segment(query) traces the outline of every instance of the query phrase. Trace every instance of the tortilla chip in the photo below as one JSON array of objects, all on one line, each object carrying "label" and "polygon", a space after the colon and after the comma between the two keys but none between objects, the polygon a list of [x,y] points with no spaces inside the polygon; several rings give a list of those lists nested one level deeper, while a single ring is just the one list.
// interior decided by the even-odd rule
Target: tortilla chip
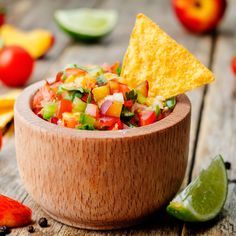
[{"label": "tortilla chip", "polygon": [[162,96],[167,99],[194,89],[205,84],[212,82],[214,79],[213,73],[209,70],[196,58],[186,49],[180,45],[163,31],[156,24],[143,14],[138,14],[136,21],[130,40],[128,48],[123,61],[123,65],[121,75],[126,83],[131,87],[134,88],[143,81],[148,80],[149,84],[149,98],[153,98],[157,96]]},{"label": "tortilla chip", "polygon": [[12,110],[16,99],[21,92],[21,90],[20,89],[16,89],[14,90],[13,90],[5,94],[1,95],[0,96],[0,111],[3,108],[12,108]]},{"label": "tortilla chip", "polygon": [[7,124],[12,121],[14,114],[13,110],[12,109],[8,109],[4,108],[6,109],[1,109],[0,112],[0,129],[4,129]]}]

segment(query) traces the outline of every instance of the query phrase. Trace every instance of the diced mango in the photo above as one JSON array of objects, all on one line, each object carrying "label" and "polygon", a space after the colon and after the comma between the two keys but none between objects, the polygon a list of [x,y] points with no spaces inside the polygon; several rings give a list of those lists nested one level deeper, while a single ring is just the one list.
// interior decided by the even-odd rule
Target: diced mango
[{"label": "diced mango", "polygon": [[97,102],[103,99],[110,94],[110,90],[108,85],[104,85],[104,86],[97,87],[92,90],[93,95],[96,102]]},{"label": "diced mango", "polygon": [[107,116],[118,117],[120,117],[122,109],[123,104],[121,102],[113,101],[111,106],[109,108],[106,113]]}]

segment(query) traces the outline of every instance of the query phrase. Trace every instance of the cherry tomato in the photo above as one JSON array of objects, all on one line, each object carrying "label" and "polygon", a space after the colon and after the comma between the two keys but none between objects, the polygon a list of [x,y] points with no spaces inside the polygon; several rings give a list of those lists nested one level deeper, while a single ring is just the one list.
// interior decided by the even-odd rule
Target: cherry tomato
[{"label": "cherry tomato", "polygon": [[231,62],[232,72],[233,70],[234,75],[236,75],[236,56],[234,57],[233,58]]},{"label": "cherry tomato", "polygon": [[156,120],[156,115],[154,111],[145,110],[140,112],[139,113],[139,121],[141,126],[149,125],[150,124],[154,123]]},{"label": "cherry tomato", "polygon": [[32,73],[34,64],[34,60],[26,50],[20,47],[16,46],[8,46],[1,49],[0,54],[0,80],[6,85],[12,87],[17,87],[25,85],[26,83],[29,79]]}]

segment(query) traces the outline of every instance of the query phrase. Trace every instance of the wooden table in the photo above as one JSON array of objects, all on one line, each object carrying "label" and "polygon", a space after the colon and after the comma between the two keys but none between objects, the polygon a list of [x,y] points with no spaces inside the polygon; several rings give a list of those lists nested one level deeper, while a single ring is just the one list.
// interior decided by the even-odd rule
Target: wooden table
[{"label": "wooden table", "polygon": [[[38,1],[34,0],[6,0],[9,14],[8,21],[24,29],[31,29],[37,27],[42,27],[51,30],[56,35],[56,44],[46,58],[37,61],[36,67],[30,83],[46,78],[70,63],[84,64],[89,63],[95,63],[100,64],[104,62],[112,63],[117,60],[121,61],[127,46],[130,33],[137,13],[142,12],[148,15],[178,41],[192,52],[215,73],[217,81],[208,87],[198,89],[188,94],[192,102],[192,115],[191,138],[188,168],[183,186],[193,179],[199,172],[201,168],[206,166],[212,157],[219,153],[223,155],[226,161],[232,162],[232,167],[228,174],[231,180],[236,178],[236,161],[235,157],[236,149],[236,81],[230,70],[230,60],[236,49],[236,1],[230,0],[226,17],[218,32],[211,35],[195,36],[188,33],[178,24],[172,12],[170,0],[148,0],[144,1],[130,0],[62,0],[52,1],[42,0]],[[37,228],[35,235],[236,235],[236,183],[230,183],[227,201],[223,211],[214,221],[201,224],[186,224],[170,217],[163,211],[159,212],[148,221],[138,226],[123,230],[101,232],[75,229],[59,223],[49,218],[31,198],[27,193],[21,183],[18,173],[15,159],[14,138],[11,131],[4,136],[4,144],[3,149],[0,153],[0,193],[15,198],[32,208],[34,221],[45,215],[49,220],[50,227],[42,229],[35,224]],[[77,7],[116,8],[120,15],[118,24],[113,33],[99,44],[88,45],[75,43],[59,31],[53,20],[53,12],[59,8],[74,8]],[[13,229],[11,235],[28,235],[26,228]],[[10,89],[0,85],[0,95]]]}]

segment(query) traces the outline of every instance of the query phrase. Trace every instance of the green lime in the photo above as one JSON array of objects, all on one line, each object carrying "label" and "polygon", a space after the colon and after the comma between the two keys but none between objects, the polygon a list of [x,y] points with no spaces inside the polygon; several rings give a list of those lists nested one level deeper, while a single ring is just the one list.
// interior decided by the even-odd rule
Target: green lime
[{"label": "green lime", "polygon": [[75,39],[85,41],[96,41],[109,34],[114,28],[117,22],[118,15],[116,11],[114,10],[88,9],[90,8],[79,8],[81,9],[61,10],[57,10],[55,13],[55,19],[57,23],[61,28],[65,32]]},{"label": "green lime", "polygon": [[167,208],[167,212],[177,218],[184,221],[191,222],[200,222],[207,221],[214,218],[220,212],[224,205],[227,196],[228,186],[228,182],[226,170],[224,162],[222,157],[219,155],[213,159],[211,163],[207,169],[201,171],[200,175],[193,181],[181,192],[171,201]]}]

